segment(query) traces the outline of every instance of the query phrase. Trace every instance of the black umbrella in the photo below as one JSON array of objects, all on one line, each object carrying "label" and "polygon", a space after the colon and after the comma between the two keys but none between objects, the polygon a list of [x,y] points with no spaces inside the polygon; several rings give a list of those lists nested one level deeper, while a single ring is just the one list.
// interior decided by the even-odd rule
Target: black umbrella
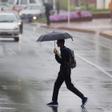
[{"label": "black umbrella", "polygon": [[63,39],[67,39],[71,38],[73,41],[73,37],[68,33],[64,32],[53,32],[55,31],[48,33],[49,34],[42,35],[39,37],[37,41],[41,42],[46,41],[53,41]]}]

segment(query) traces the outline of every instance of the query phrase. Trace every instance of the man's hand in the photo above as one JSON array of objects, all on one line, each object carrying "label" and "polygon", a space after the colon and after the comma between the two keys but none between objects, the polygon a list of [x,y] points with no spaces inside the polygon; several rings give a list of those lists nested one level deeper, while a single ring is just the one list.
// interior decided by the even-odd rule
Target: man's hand
[{"label": "man's hand", "polygon": [[61,56],[56,48],[54,48],[54,54],[59,56],[61,59]]},{"label": "man's hand", "polygon": [[54,53],[55,54],[59,54],[56,48],[55,47],[53,51]]}]

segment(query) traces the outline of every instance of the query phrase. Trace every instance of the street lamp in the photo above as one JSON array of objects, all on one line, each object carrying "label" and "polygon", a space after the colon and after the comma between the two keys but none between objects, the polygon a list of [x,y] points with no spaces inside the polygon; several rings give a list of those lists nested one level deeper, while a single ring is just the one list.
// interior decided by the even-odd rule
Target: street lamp
[{"label": "street lamp", "polygon": [[68,12],[68,26],[70,23],[70,0],[68,0],[68,4],[67,2],[68,6],[67,5]]},{"label": "street lamp", "polygon": [[103,8],[105,9],[105,0],[103,0],[103,6],[104,4]]},{"label": "street lamp", "polygon": [[53,8],[55,12],[56,9],[56,0],[53,0]]}]

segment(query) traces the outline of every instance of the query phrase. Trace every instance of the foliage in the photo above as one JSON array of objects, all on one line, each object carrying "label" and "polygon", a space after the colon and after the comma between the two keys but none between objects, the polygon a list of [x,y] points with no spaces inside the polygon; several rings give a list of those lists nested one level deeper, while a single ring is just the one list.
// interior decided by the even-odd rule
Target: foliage
[{"label": "foliage", "polygon": [[107,13],[111,12],[107,9],[95,9],[91,10],[93,14],[97,13],[95,14],[100,13]]},{"label": "foliage", "polygon": [[[70,20],[74,20],[83,19],[87,19],[85,18],[89,19],[87,18],[92,18],[92,13],[88,11],[73,11],[69,13]],[[68,13],[66,12],[62,12],[59,14],[55,14],[51,16],[50,15],[50,19],[53,23],[54,22],[67,21],[68,19]]]}]

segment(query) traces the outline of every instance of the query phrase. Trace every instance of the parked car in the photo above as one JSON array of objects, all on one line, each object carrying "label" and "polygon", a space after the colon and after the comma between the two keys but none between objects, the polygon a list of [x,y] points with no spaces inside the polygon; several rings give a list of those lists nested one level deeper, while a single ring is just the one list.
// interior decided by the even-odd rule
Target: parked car
[{"label": "parked car", "polygon": [[19,16],[16,14],[12,12],[0,12],[0,38],[14,38],[15,41],[19,41],[19,34],[22,34],[23,30],[23,24]]},{"label": "parked car", "polygon": [[35,20],[44,15],[45,11],[45,9],[43,5],[39,4],[31,4],[26,7],[26,8],[21,11],[20,10],[20,14],[19,12],[21,18],[24,20],[24,19],[30,21],[28,22],[33,22],[31,21]]}]

